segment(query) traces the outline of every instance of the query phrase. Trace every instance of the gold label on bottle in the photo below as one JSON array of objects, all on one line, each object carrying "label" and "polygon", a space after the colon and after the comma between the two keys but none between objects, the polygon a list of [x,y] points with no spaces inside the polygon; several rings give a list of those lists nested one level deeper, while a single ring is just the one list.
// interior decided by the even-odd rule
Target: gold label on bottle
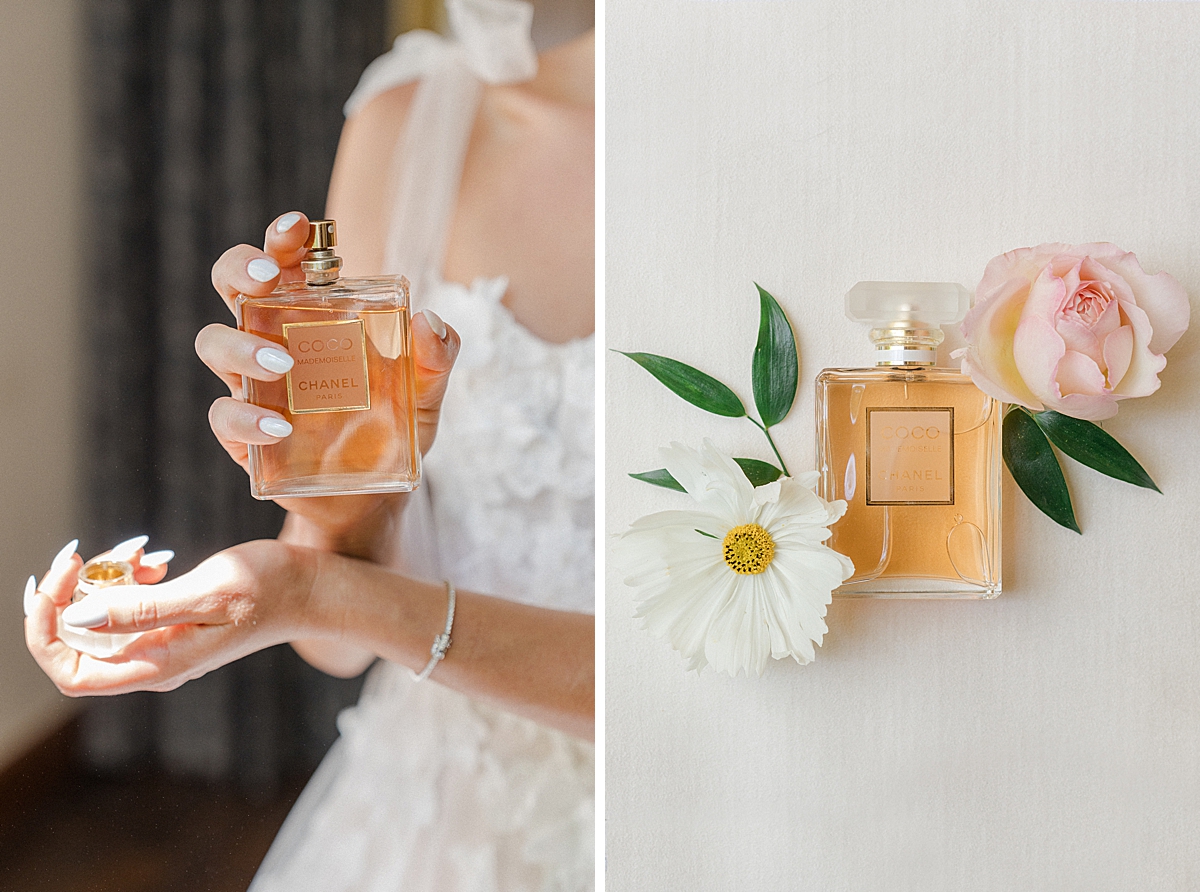
[{"label": "gold label on bottle", "polygon": [[283,325],[284,346],[296,363],[286,376],[289,408],[293,414],[366,410],[370,408],[370,399],[364,324],[360,318],[333,322],[287,323]]},{"label": "gold label on bottle", "polygon": [[953,407],[934,407],[919,409],[879,407],[866,409],[867,438],[866,461],[866,504],[871,505],[954,505],[954,474]]}]

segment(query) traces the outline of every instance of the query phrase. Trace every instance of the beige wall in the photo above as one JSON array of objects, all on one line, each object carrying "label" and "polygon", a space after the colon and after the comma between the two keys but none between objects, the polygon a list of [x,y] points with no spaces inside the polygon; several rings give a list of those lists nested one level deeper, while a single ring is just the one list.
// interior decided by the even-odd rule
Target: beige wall
[{"label": "beige wall", "polygon": [[28,574],[44,572],[55,552],[76,533],[77,446],[74,441],[75,379],[80,372],[75,320],[78,296],[80,196],[78,99],[76,88],[79,12],[73,0],[0,0],[0,219],[12,244],[0,285],[0,329],[5,335],[0,353],[0,555],[0,767],[6,764],[64,717],[71,705],[42,674],[23,645],[21,594]]}]

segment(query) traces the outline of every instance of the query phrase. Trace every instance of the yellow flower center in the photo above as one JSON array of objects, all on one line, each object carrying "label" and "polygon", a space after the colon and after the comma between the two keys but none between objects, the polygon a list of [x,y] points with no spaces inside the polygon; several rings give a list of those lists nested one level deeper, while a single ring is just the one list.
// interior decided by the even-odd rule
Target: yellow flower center
[{"label": "yellow flower center", "polygon": [[723,540],[723,556],[726,563],[734,572],[743,575],[755,575],[765,571],[773,559],[775,552],[775,543],[769,533],[758,524],[745,524],[732,528]]}]

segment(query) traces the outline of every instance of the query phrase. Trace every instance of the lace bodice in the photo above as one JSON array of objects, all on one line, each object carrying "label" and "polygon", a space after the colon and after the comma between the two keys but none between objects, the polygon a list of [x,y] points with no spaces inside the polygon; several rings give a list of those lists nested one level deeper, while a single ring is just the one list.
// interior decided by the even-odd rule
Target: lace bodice
[{"label": "lace bodice", "polygon": [[475,281],[470,288],[446,282],[427,292],[426,303],[460,332],[463,345],[446,398],[438,439],[425,464],[443,569],[465,587],[531,603],[590,613],[594,597],[594,345],[591,337],[560,344],[546,343],[519,324],[501,302],[507,282],[499,278]]}]

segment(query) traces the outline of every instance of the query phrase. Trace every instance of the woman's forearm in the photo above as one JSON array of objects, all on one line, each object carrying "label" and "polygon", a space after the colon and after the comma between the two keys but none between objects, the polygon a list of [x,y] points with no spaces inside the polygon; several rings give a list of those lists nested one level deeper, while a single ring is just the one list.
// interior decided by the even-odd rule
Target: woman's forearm
[{"label": "woman's forearm", "polygon": [[[581,738],[591,739],[594,733],[594,617],[536,607],[460,590],[457,599],[451,647],[429,679]],[[322,552],[306,613],[313,637],[352,646],[419,672],[428,662],[434,637],[444,630],[447,606],[446,586],[412,580],[367,562]]]},{"label": "woman's forearm", "polygon": [[[320,551],[332,552],[375,562],[386,562],[390,556],[386,544],[396,538],[395,524],[399,523],[400,506],[381,501],[381,510],[371,513],[355,526],[344,531],[337,531],[289,511],[278,539],[283,542]],[[326,638],[292,640],[291,646],[307,662],[319,670],[336,677],[349,678],[362,674],[375,659],[375,654],[369,650],[345,640]]]}]

